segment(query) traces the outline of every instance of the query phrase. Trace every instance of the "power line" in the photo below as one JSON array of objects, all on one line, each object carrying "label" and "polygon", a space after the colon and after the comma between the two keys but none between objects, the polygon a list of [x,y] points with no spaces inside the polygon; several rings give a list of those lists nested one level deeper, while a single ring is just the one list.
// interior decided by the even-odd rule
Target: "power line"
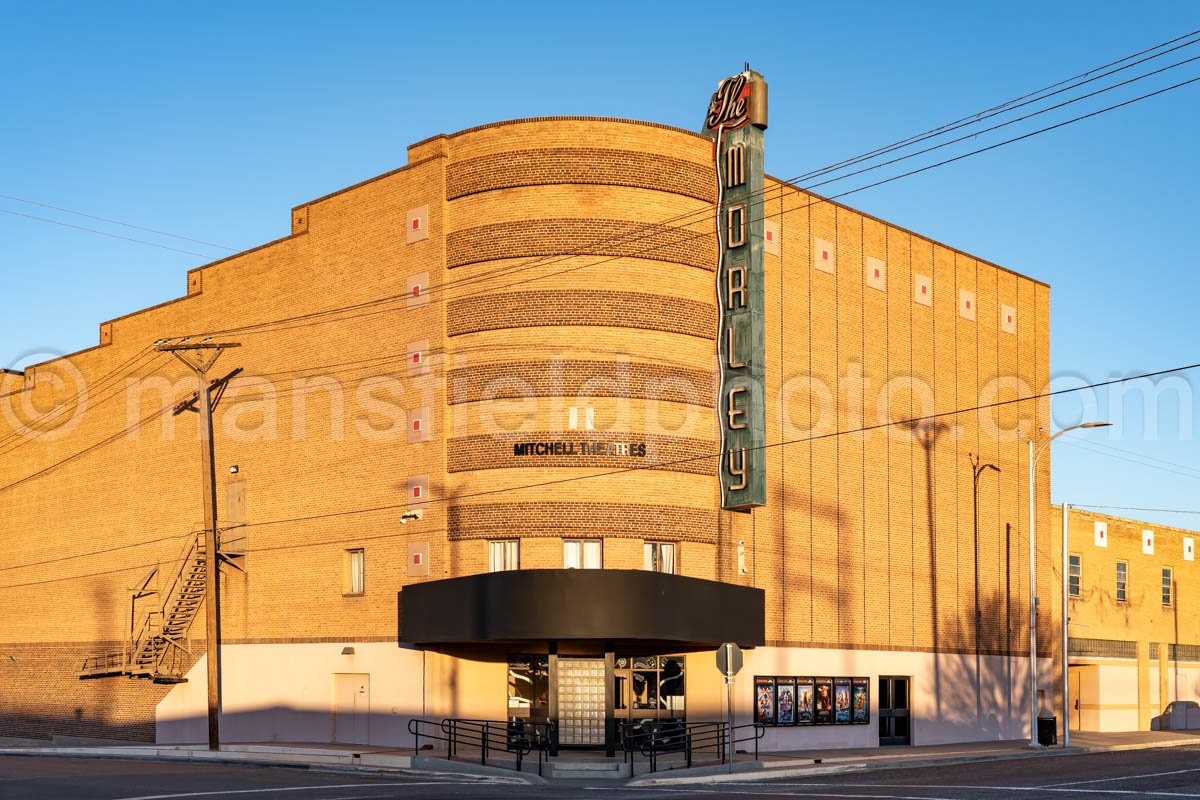
[{"label": "power line", "polygon": [[[1021,135],[827,197],[818,196],[807,204],[765,216],[771,219],[776,219],[821,203],[829,202],[937,168],[992,150],[1046,133],[1186,86],[1199,81],[1197,77]],[[279,328],[273,326],[325,317],[409,299],[408,292],[353,305],[304,314],[272,321],[201,333],[191,334],[198,336],[276,332],[310,326],[301,325]],[[509,275],[582,255],[577,253],[536,259],[524,265],[502,268],[491,274],[475,276],[428,287],[427,293],[503,274]],[[563,275],[590,267],[662,249],[662,244],[630,253],[604,258],[599,260],[534,277],[530,281]],[[458,300],[482,294],[489,294],[518,284],[509,283],[504,285],[456,295],[454,299]],[[678,245],[704,238],[712,234],[704,232],[686,236],[673,244]],[[381,313],[389,313],[391,308],[355,316],[363,317]],[[762,205],[767,201],[761,200],[750,205]],[[321,320],[311,324],[324,324]]]},{"label": "power line", "polygon": [[124,222],[105,217],[72,210],[53,205],[6,194],[0,194],[0,198],[61,212],[155,234],[180,240],[224,250],[236,252],[236,248],[229,247],[168,232]]},{"label": "power line", "polygon": [[209,257],[204,254],[177,248],[161,244],[86,227],[34,215],[27,214],[6,209],[0,209],[1,213],[32,220],[40,221],[80,231],[96,234],[107,237],[145,245],[175,252],[204,258]]},{"label": "power line", "polygon": [[[1195,36],[1200,30],[1196,30],[1188,34],[1065,80],[1040,90],[1019,97],[1006,103],[890,145],[830,167],[809,172],[787,181],[806,180],[899,150],[982,121],[1049,98],[1160,57],[1180,49],[1196,44],[1200,39],[1193,40],[1119,68],[1088,78],[1094,73],[1152,51]],[[1113,88],[1124,84],[1116,84]],[[1047,93],[1051,89],[1058,90]]]},{"label": "power line", "polygon": [[[1180,475],[1186,477],[1200,479],[1200,469],[1185,465],[1141,455],[1135,452],[1109,446],[1090,440],[1086,445],[1078,442],[1068,442],[1073,446],[1090,450],[1097,454],[1155,469]],[[1104,452],[1104,450],[1114,450],[1114,453]],[[1178,467],[1179,469],[1172,469],[1168,467]],[[1121,453],[1128,454],[1124,457]],[[1158,464],[1147,462],[1159,462]]]},{"label": "power line", "polygon": [[[128,377],[141,366],[148,366],[154,359],[139,366],[138,362],[144,360],[145,355],[153,353],[148,347],[144,347],[120,365],[97,379],[90,388],[86,385],[80,388],[72,398],[28,422],[23,429],[19,426],[0,438],[0,448],[4,448],[14,441],[29,436],[25,441],[3,450],[2,455],[15,450],[27,443],[38,439],[38,434],[28,435],[28,429],[37,428],[39,434],[41,426],[56,422],[55,418],[78,407],[79,403],[87,399],[93,394],[98,394],[121,377]],[[117,374],[123,369],[128,370],[122,375]],[[102,400],[94,405],[101,405]]]},{"label": "power line", "polygon": [[[903,420],[879,423],[850,429],[760,445],[748,449],[770,449],[834,438],[845,435],[865,433],[897,426],[909,427],[953,416],[1050,398],[1079,391],[1099,388],[1128,381],[1151,378],[1200,368],[1198,363],[1128,377],[1112,379],[1088,385],[1054,390],[1035,395],[990,403]],[[643,466],[629,467],[587,475],[563,478],[518,486],[458,494],[451,498],[431,498],[428,503],[443,503],[480,496],[486,496],[546,487],[636,472],[653,470],[722,457],[722,453],[709,453],[704,455],[684,457]],[[335,517],[407,508],[410,504],[404,503],[369,508],[244,524],[238,527],[255,527],[306,521],[313,521]]]},{"label": "power line", "polygon": [[1168,513],[1190,515],[1200,515],[1200,510],[1188,510],[1142,507],[1133,507],[1113,505],[1108,505],[1077,503],[1070,503],[1071,508],[1082,508],[1147,512]]},{"label": "power line", "polygon": [[808,185],[805,189],[813,189],[929,153],[1000,129],[1099,95],[1199,60],[1199,55],[1126,80],[1098,90],[1078,96],[1052,106],[1029,113],[981,130],[920,150],[817,183]]},{"label": "power line", "polygon": [[[953,416],[1035,401],[1135,380],[1151,378],[1200,368],[1198,363],[1099,382],[1088,385],[1070,387],[1032,395],[907,419],[880,423],[757,446],[753,449],[769,449],[836,438],[841,436],[864,433],[894,427],[908,427],[914,429],[920,425]],[[487,496],[541,488],[628,473],[657,470],[664,467],[721,457],[720,452],[659,462],[649,465],[625,468],[511,487],[459,494],[449,498],[428,498],[423,504],[446,503],[481,496]],[[390,511],[411,507],[411,502],[374,507],[354,509],[282,519],[240,524],[222,529],[223,533],[243,529],[322,520],[332,518]],[[84,575],[73,576],[23,584],[3,585],[0,589],[13,588],[119,573],[144,567],[133,566]],[[11,568],[18,568],[28,565],[16,565]],[[9,487],[0,487],[1,492]]]},{"label": "power line", "polygon": [[192,531],[188,533],[161,537],[153,539],[137,541],[133,543],[96,550],[45,560],[17,565],[0,567],[0,572],[43,566],[88,557],[107,554],[124,550],[137,548],[168,541],[177,540],[196,535],[203,531]]},{"label": "power line", "polygon": [[[974,155],[996,149],[1003,146],[1020,141],[1081,121],[1166,93],[1200,81],[1200,76],[1131,99],[1040,129],[963,154],[929,165],[878,181],[859,188],[847,191],[829,198],[823,198],[816,202],[824,202],[853,194],[871,188],[888,183],[958,161]],[[121,432],[100,443],[77,454],[64,461],[7,486],[0,488],[1,493],[32,479],[38,477],[95,449],[114,440],[125,432]],[[1094,388],[1133,379],[1131,378],[1122,378],[1078,388]],[[1031,399],[1039,399],[1039,397],[1049,397],[1069,391],[1074,391],[1078,389],[1071,389],[1048,393]],[[811,202],[804,206],[788,211],[781,211],[779,216],[816,204]],[[580,478],[570,478],[538,485],[550,485],[562,482],[568,482]],[[719,453],[717,456],[705,456],[689,458],[683,461],[692,461],[706,458],[719,457]],[[1144,378],[1167,373],[1161,372],[1138,376]],[[161,414],[159,413],[138,423],[138,426]],[[557,274],[583,268],[582,266],[564,270]],[[1166,372],[1175,372],[1192,368],[1192,366],[1168,371]],[[875,426],[858,432],[864,432],[881,426]],[[773,447],[779,445],[764,445],[764,447]],[[221,332],[223,333],[234,332],[235,330]],[[921,418],[912,422],[924,421]],[[495,287],[487,291],[496,291]],[[623,472],[630,471],[626,469],[617,472]],[[962,413],[960,412],[947,412],[951,413]],[[615,474],[613,473],[601,473],[605,474]]]}]

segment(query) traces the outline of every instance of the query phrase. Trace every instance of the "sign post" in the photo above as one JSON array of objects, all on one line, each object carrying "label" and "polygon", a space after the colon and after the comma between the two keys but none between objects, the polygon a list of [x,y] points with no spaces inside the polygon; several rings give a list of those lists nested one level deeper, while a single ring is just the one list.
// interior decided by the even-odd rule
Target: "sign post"
[{"label": "sign post", "polygon": [[741,648],[735,643],[726,643],[721,645],[716,654],[716,664],[718,669],[724,676],[727,689],[728,753],[729,773],[733,772],[734,751],[733,720],[733,687],[734,677],[743,667],[743,654]]}]

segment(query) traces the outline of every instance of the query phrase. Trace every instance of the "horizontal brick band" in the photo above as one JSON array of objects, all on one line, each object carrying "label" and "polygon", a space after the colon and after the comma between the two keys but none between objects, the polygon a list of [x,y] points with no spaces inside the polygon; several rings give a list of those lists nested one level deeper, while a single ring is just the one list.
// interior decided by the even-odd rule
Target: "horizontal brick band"
[{"label": "horizontal brick band", "polygon": [[466,540],[507,538],[513,536],[513,520],[520,520],[519,533],[520,537],[585,537],[665,539],[715,544],[717,537],[717,513],[715,509],[704,510],[672,506],[567,502],[515,503],[507,503],[453,506],[448,509],[448,530],[450,540]]},{"label": "horizontal brick band", "polygon": [[696,231],[672,226],[623,220],[559,218],[498,223],[463,229],[447,236],[447,267],[452,268],[485,261],[543,256],[596,256],[631,257],[681,264],[710,271],[715,270],[717,255],[715,232],[709,233],[711,223],[703,235]]},{"label": "horizontal brick band", "polygon": [[[663,436],[642,436],[620,433],[570,431],[566,432],[535,432],[469,436],[450,439],[447,443],[447,468],[450,473],[495,469],[513,468],[572,467],[626,469],[639,468],[697,474],[716,474],[717,458],[711,455],[719,448],[715,442],[681,437]],[[645,445],[645,455],[641,457],[625,455],[584,455],[582,445],[594,445],[604,443],[629,443]],[[574,443],[576,452],[556,455],[514,455],[514,445],[527,442],[542,443]]]},{"label": "horizontal brick band", "polygon": [[563,359],[475,365],[449,371],[449,401],[451,405],[488,399],[530,397],[613,397],[657,400],[713,406],[715,374],[699,370],[648,364]]},{"label": "horizontal brick band", "polygon": [[714,304],[671,297],[631,292],[588,290],[555,290],[549,291],[479,295],[454,300],[449,303],[447,327],[449,336],[492,330],[535,327],[594,326],[632,328],[683,334],[708,339],[715,339],[716,309]]},{"label": "horizontal brick band", "polygon": [[451,164],[447,171],[447,197],[451,200],[481,192],[514,187],[559,184],[605,185],[648,189],[682,195],[710,203],[716,201],[716,183],[714,167],[667,156],[635,151],[592,148],[544,148],[491,154]]}]

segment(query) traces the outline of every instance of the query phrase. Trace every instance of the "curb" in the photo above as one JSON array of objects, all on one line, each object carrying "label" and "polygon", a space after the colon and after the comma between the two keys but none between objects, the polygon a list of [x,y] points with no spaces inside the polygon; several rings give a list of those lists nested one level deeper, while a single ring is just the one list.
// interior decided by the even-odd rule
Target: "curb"
[{"label": "curb", "polygon": [[122,761],[257,766],[367,774],[393,774],[484,777],[516,785],[550,785],[543,777],[503,768],[461,763],[421,756],[396,756],[361,754],[356,759],[352,754],[333,751],[308,751],[292,749],[281,749],[277,751],[211,751],[148,747],[108,748],[9,748],[0,748],[0,757],[82,758]]},{"label": "curb", "polygon": [[1144,743],[1089,747],[1073,746],[1068,749],[1059,749],[945,758],[930,757],[892,760],[832,759],[824,758],[819,766],[814,761],[812,766],[752,769],[732,773],[679,775],[674,777],[643,776],[627,782],[628,786],[707,784],[731,782],[757,782],[808,776],[849,773],[1026,759],[1085,755],[1112,752],[1168,748],[1184,746],[1200,746],[1200,737],[1195,738]]}]

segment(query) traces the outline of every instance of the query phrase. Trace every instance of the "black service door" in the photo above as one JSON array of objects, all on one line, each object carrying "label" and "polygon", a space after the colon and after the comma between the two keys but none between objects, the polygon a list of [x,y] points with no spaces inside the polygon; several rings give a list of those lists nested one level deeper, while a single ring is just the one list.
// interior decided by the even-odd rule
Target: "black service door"
[{"label": "black service door", "polygon": [[880,676],[879,681],[878,703],[879,737],[879,746],[901,746],[911,744],[910,698],[909,694],[910,680],[906,677],[890,677]]}]

